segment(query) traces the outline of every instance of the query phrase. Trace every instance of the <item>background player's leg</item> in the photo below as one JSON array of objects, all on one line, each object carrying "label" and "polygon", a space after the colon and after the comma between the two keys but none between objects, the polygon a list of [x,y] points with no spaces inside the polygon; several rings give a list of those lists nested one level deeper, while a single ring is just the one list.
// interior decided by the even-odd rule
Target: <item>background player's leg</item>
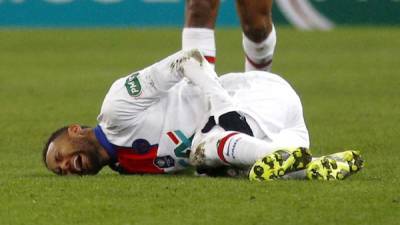
[{"label": "background player's leg", "polygon": [[219,7],[219,0],[186,0],[185,17],[185,26],[182,32],[182,49],[189,49],[196,48],[200,50],[207,60],[212,66],[214,68],[216,57],[216,49],[215,44],[214,29]]},{"label": "background player's leg", "polygon": [[270,71],[272,64],[272,59],[276,42],[276,35],[272,20],[272,0],[236,0],[237,9],[240,19],[243,32],[243,46],[246,57],[245,64],[245,71],[258,70]]}]

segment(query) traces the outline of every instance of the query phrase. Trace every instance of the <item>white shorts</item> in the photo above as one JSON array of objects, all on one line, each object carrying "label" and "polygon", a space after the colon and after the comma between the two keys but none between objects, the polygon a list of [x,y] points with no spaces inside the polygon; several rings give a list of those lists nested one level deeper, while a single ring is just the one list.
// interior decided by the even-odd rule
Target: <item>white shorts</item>
[{"label": "white shorts", "polygon": [[238,104],[238,110],[244,113],[249,124],[253,131],[255,137],[274,144],[277,148],[288,147],[304,147],[309,148],[310,143],[308,131],[304,121],[302,105],[299,97],[292,87],[284,79],[277,75],[271,73],[258,71],[254,71],[243,73],[233,73],[221,76],[221,81],[223,86]]}]

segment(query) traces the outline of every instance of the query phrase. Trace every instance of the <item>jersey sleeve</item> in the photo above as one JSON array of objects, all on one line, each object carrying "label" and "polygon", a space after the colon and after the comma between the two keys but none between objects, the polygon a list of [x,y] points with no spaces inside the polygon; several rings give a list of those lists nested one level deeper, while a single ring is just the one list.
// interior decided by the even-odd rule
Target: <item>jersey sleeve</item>
[{"label": "jersey sleeve", "polygon": [[219,124],[219,117],[224,114],[228,112],[237,110],[237,105],[233,99],[228,93],[222,86],[218,76],[212,68],[207,61],[198,50],[194,49],[186,52],[187,58],[182,64],[182,75],[187,78],[196,85],[202,89],[208,100],[210,104],[210,113],[214,116],[216,124]]},{"label": "jersey sleeve", "polygon": [[[133,73],[127,76],[121,78],[114,82],[107,94],[103,102],[100,113],[97,119],[99,123],[104,129],[108,137],[115,136],[119,138],[126,133],[127,138],[132,133],[135,126],[139,126],[146,119],[149,107],[160,101],[160,98],[168,96],[168,91],[183,79],[182,73],[173,64],[182,57],[183,53],[180,51],[142,70]],[[163,113],[162,111],[157,113]]]},{"label": "jersey sleeve", "polygon": [[140,102],[141,99],[145,99],[145,102],[152,103],[146,100],[151,99],[158,98],[176,84],[182,80],[182,76],[181,72],[174,67],[174,63],[182,57],[183,53],[184,52],[180,51],[142,70],[138,72],[133,73],[126,78],[125,86],[129,95],[132,97],[132,101]]}]

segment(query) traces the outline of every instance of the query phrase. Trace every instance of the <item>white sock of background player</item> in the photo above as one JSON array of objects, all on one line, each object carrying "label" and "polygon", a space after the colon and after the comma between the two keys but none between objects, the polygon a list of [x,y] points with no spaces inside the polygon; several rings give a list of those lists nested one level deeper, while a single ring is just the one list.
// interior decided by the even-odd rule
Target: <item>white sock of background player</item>
[{"label": "white sock of background player", "polygon": [[216,58],[216,47],[215,42],[214,31],[213,29],[203,28],[184,28],[182,32],[182,49],[185,50],[192,49],[196,48],[200,50],[203,55],[210,64],[214,70]]},{"label": "white sock of background player", "polygon": [[252,41],[245,36],[245,34],[242,35],[243,43],[243,48],[246,56],[245,65],[245,71],[251,71],[255,70],[270,71],[272,66],[272,60],[276,43],[276,32],[274,26],[272,26],[272,30],[266,39],[261,42],[257,43]]}]

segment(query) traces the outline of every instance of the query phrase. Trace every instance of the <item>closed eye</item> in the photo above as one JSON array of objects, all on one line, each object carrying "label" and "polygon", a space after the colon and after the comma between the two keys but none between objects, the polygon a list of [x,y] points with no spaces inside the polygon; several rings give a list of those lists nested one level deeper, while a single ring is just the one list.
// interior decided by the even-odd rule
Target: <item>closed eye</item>
[{"label": "closed eye", "polygon": [[60,162],[62,159],[62,157],[60,153],[58,151],[55,156],[55,160],[56,162]]}]

